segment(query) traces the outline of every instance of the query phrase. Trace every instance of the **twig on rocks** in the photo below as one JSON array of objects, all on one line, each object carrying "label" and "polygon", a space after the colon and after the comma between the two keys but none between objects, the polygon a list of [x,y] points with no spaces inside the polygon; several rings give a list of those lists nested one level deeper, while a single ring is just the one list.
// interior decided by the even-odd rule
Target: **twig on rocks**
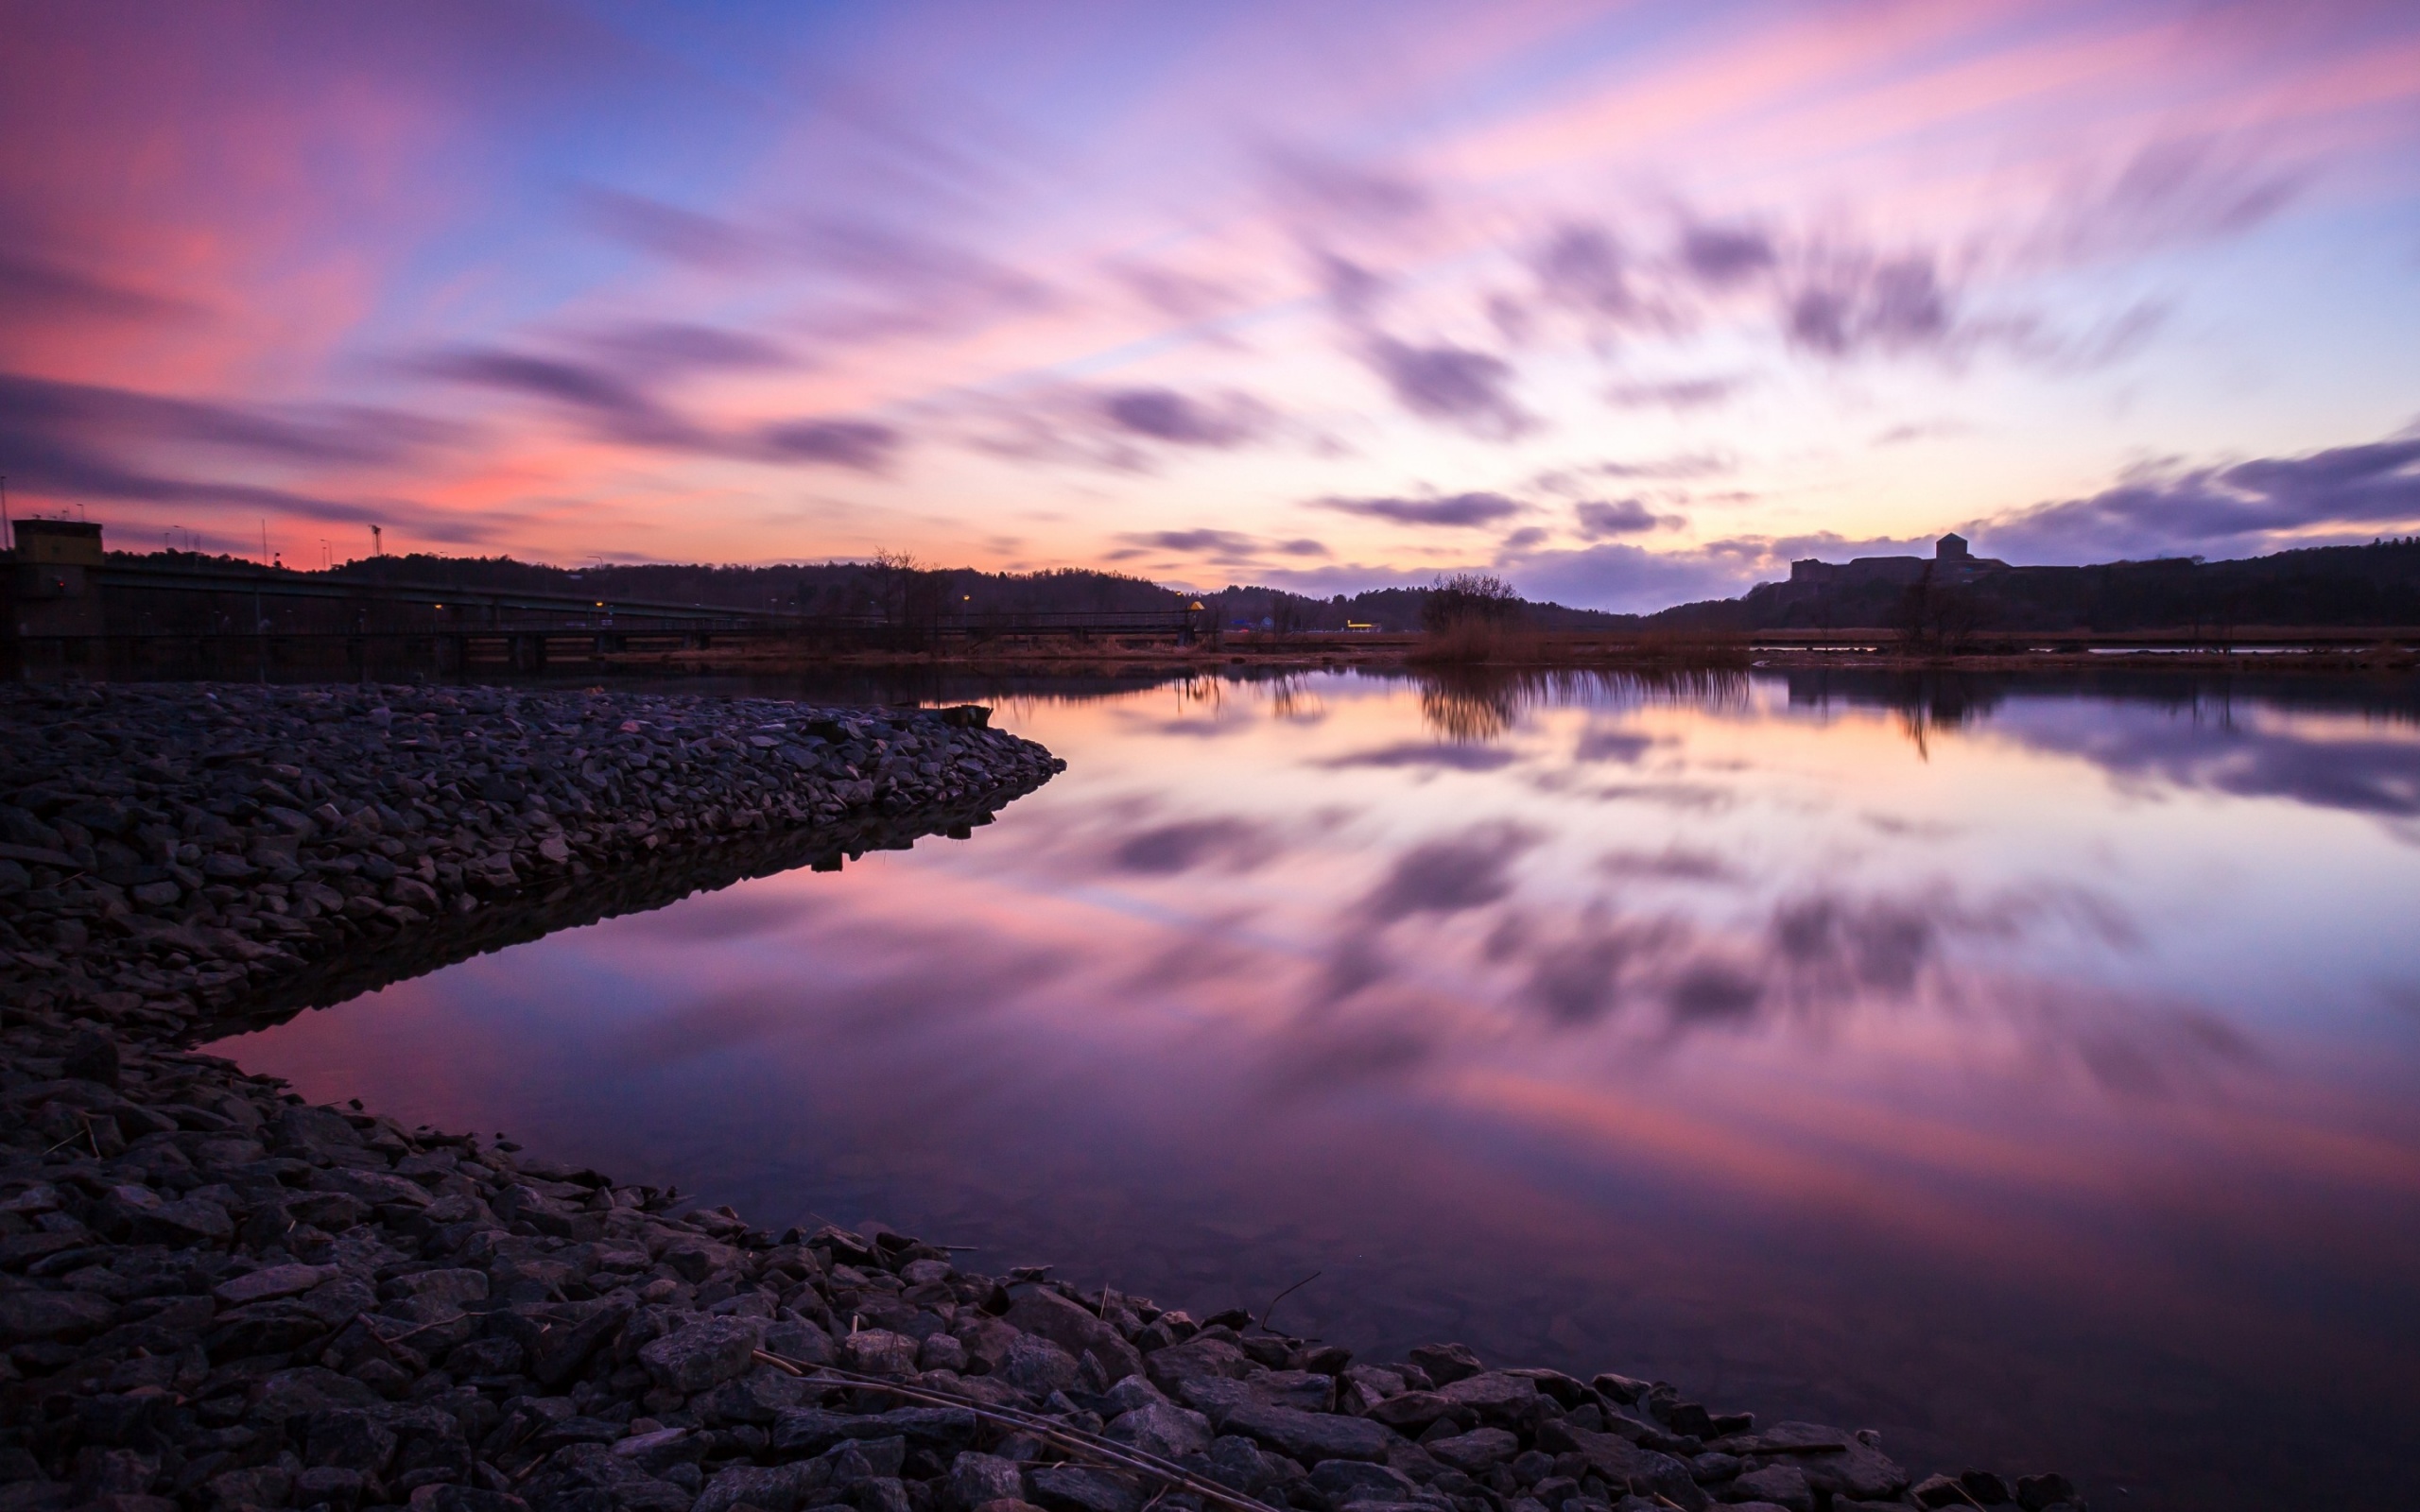
[{"label": "twig on rocks", "polygon": [[1102,1438],[1040,1415],[982,1404],[940,1390],[908,1385],[827,1366],[812,1366],[760,1349],[753,1358],[800,1378],[890,1394],[924,1404],[967,1411],[974,1416],[1031,1434],[1068,1452],[1104,1461],[1115,1467],[1138,1472],[1238,1512],[1272,1512],[1268,1503],[1241,1495],[1194,1475],[1176,1465],[1141,1451]]}]

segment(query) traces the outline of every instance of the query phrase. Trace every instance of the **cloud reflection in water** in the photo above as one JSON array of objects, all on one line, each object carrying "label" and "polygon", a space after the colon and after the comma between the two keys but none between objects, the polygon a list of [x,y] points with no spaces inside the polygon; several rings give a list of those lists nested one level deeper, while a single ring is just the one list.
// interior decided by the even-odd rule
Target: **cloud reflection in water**
[{"label": "cloud reflection in water", "polygon": [[2213,1465],[2276,1432],[2243,1402],[2309,1401],[2304,1435],[2387,1442],[2412,1390],[2420,1215],[2420,1025],[2380,984],[2411,980],[2400,901],[2420,894],[2420,858],[2394,827],[2420,749],[2410,710],[2242,696],[2224,724],[2193,698],[2071,681],[1910,686],[1841,679],[1548,678],[1418,685],[1336,675],[1288,688],[1281,710],[1242,685],[1005,706],[999,719],[1070,757],[1070,772],[966,843],[927,842],[826,877],[796,872],[509,952],[255,1037],[236,1053],[321,1096],[361,1095],[411,1120],[512,1128],[542,1149],[704,1191],[764,1217],[872,1215],[1196,1306],[1253,1304],[1311,1268],[1335,1279],[1288,1301],[1301,1328],[1383,1353],[1443,1333],[1537,1363],[1653,1371],[1776,1414],[1877,1423],[1909,1456],[2126,1468],[2145,1434]]}]

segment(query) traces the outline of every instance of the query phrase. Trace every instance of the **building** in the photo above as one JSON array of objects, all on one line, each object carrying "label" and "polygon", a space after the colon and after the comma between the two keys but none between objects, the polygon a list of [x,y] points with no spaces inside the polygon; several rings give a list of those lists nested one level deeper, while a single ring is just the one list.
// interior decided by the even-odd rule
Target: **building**
[{"label": "building", "polygon": [[104,626],[98,587],[88,580],[88,570],[105,565],[100,524],[26,518],[13,522],[13,542],[4,573],[0,573],[0,614],[5,614],[7,675],[23,676],[22,657],[26,641],[64,638],[52,644],[73,646],[73,655],[81,658],[86,637],[99,636]]}]

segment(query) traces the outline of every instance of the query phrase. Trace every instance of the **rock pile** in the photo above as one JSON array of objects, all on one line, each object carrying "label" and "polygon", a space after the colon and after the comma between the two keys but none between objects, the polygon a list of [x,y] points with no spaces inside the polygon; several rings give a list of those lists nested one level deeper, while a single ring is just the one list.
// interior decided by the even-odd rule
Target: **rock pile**
[{"label": "rock pile", "polygon": [[[258,978],[233,941],[400,949],[433,913],[359,865],[373,855],[428,886],[441,909],[493,906],[507,873],[589,887],[574,868],[778,815],[845,819],[845,804],[1002,792],[1047,774],[1046,753],[959,723],[573,696],[492,696],[455,726],[437,695],[247,694],[260,717],[302,717],[274,747],[203,717],[171,739],[136,718],[13,731],[9,759],[55,753],[9,810],[22,882],[0,905],[18,969],[0,1008],[0,1512],[274,1508],[429,1512],[1028,1512],[1231,1511],[1245,1501],[1309,1512],[1634,1512],[1648,1509],[2081,1505],[2062,1477],[1908,1476],[1865,1434],[1711,1412],[1659,1383],[1489,1366],[1457,1344],[1374,1366],[1335,1346],[1269,1333],[1240,1311],[1198,1320],[1112,1290],[1085,1293],[1037,1271],[962,1273],[947,1251],[881,1228],[771,1234],[658,1191],[347,1108],[313,1107],[222,1060],[171,1047],[178,1028]],[[423,759],[394,730],[426,711],[456,765]],[[341,902],[302,915],[299,888],[332,874],[367,890],[319,881]],[[165,722],[178,701],[114,696]],[[383,743],[353,731],[387,711]]]},{"label": "rock pile", "polygon": [[666,850],[690,851],[796,831],[838,833],[868,818],[1001,803],[1043,782],[1060,765],[1042,747],[987,728],[980,708],[871,713],[769,701],[480,689],[141,685],[0,695],[0,987],[38,997],[72,989],[81,1011],[162,1034],[225,1011],[318,958],[375,947],[507,900],[542,899]]}]

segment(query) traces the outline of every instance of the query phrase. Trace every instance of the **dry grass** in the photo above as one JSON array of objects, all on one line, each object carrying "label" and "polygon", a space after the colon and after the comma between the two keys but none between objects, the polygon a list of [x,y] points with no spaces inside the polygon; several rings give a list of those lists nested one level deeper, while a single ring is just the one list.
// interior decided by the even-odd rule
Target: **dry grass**
[{"label": "dry grass", "polygon": [[1478,620],[1466,620],[1427,635],[1406,652],[1406,661],[1418,664],[1450,666],[1580,666],[1729,669],[1747,667],[1752,660],[1749,645],[1743,638],[1703,632],[1652,631],[1617,639],[1596,634],[1549,632]]}]

